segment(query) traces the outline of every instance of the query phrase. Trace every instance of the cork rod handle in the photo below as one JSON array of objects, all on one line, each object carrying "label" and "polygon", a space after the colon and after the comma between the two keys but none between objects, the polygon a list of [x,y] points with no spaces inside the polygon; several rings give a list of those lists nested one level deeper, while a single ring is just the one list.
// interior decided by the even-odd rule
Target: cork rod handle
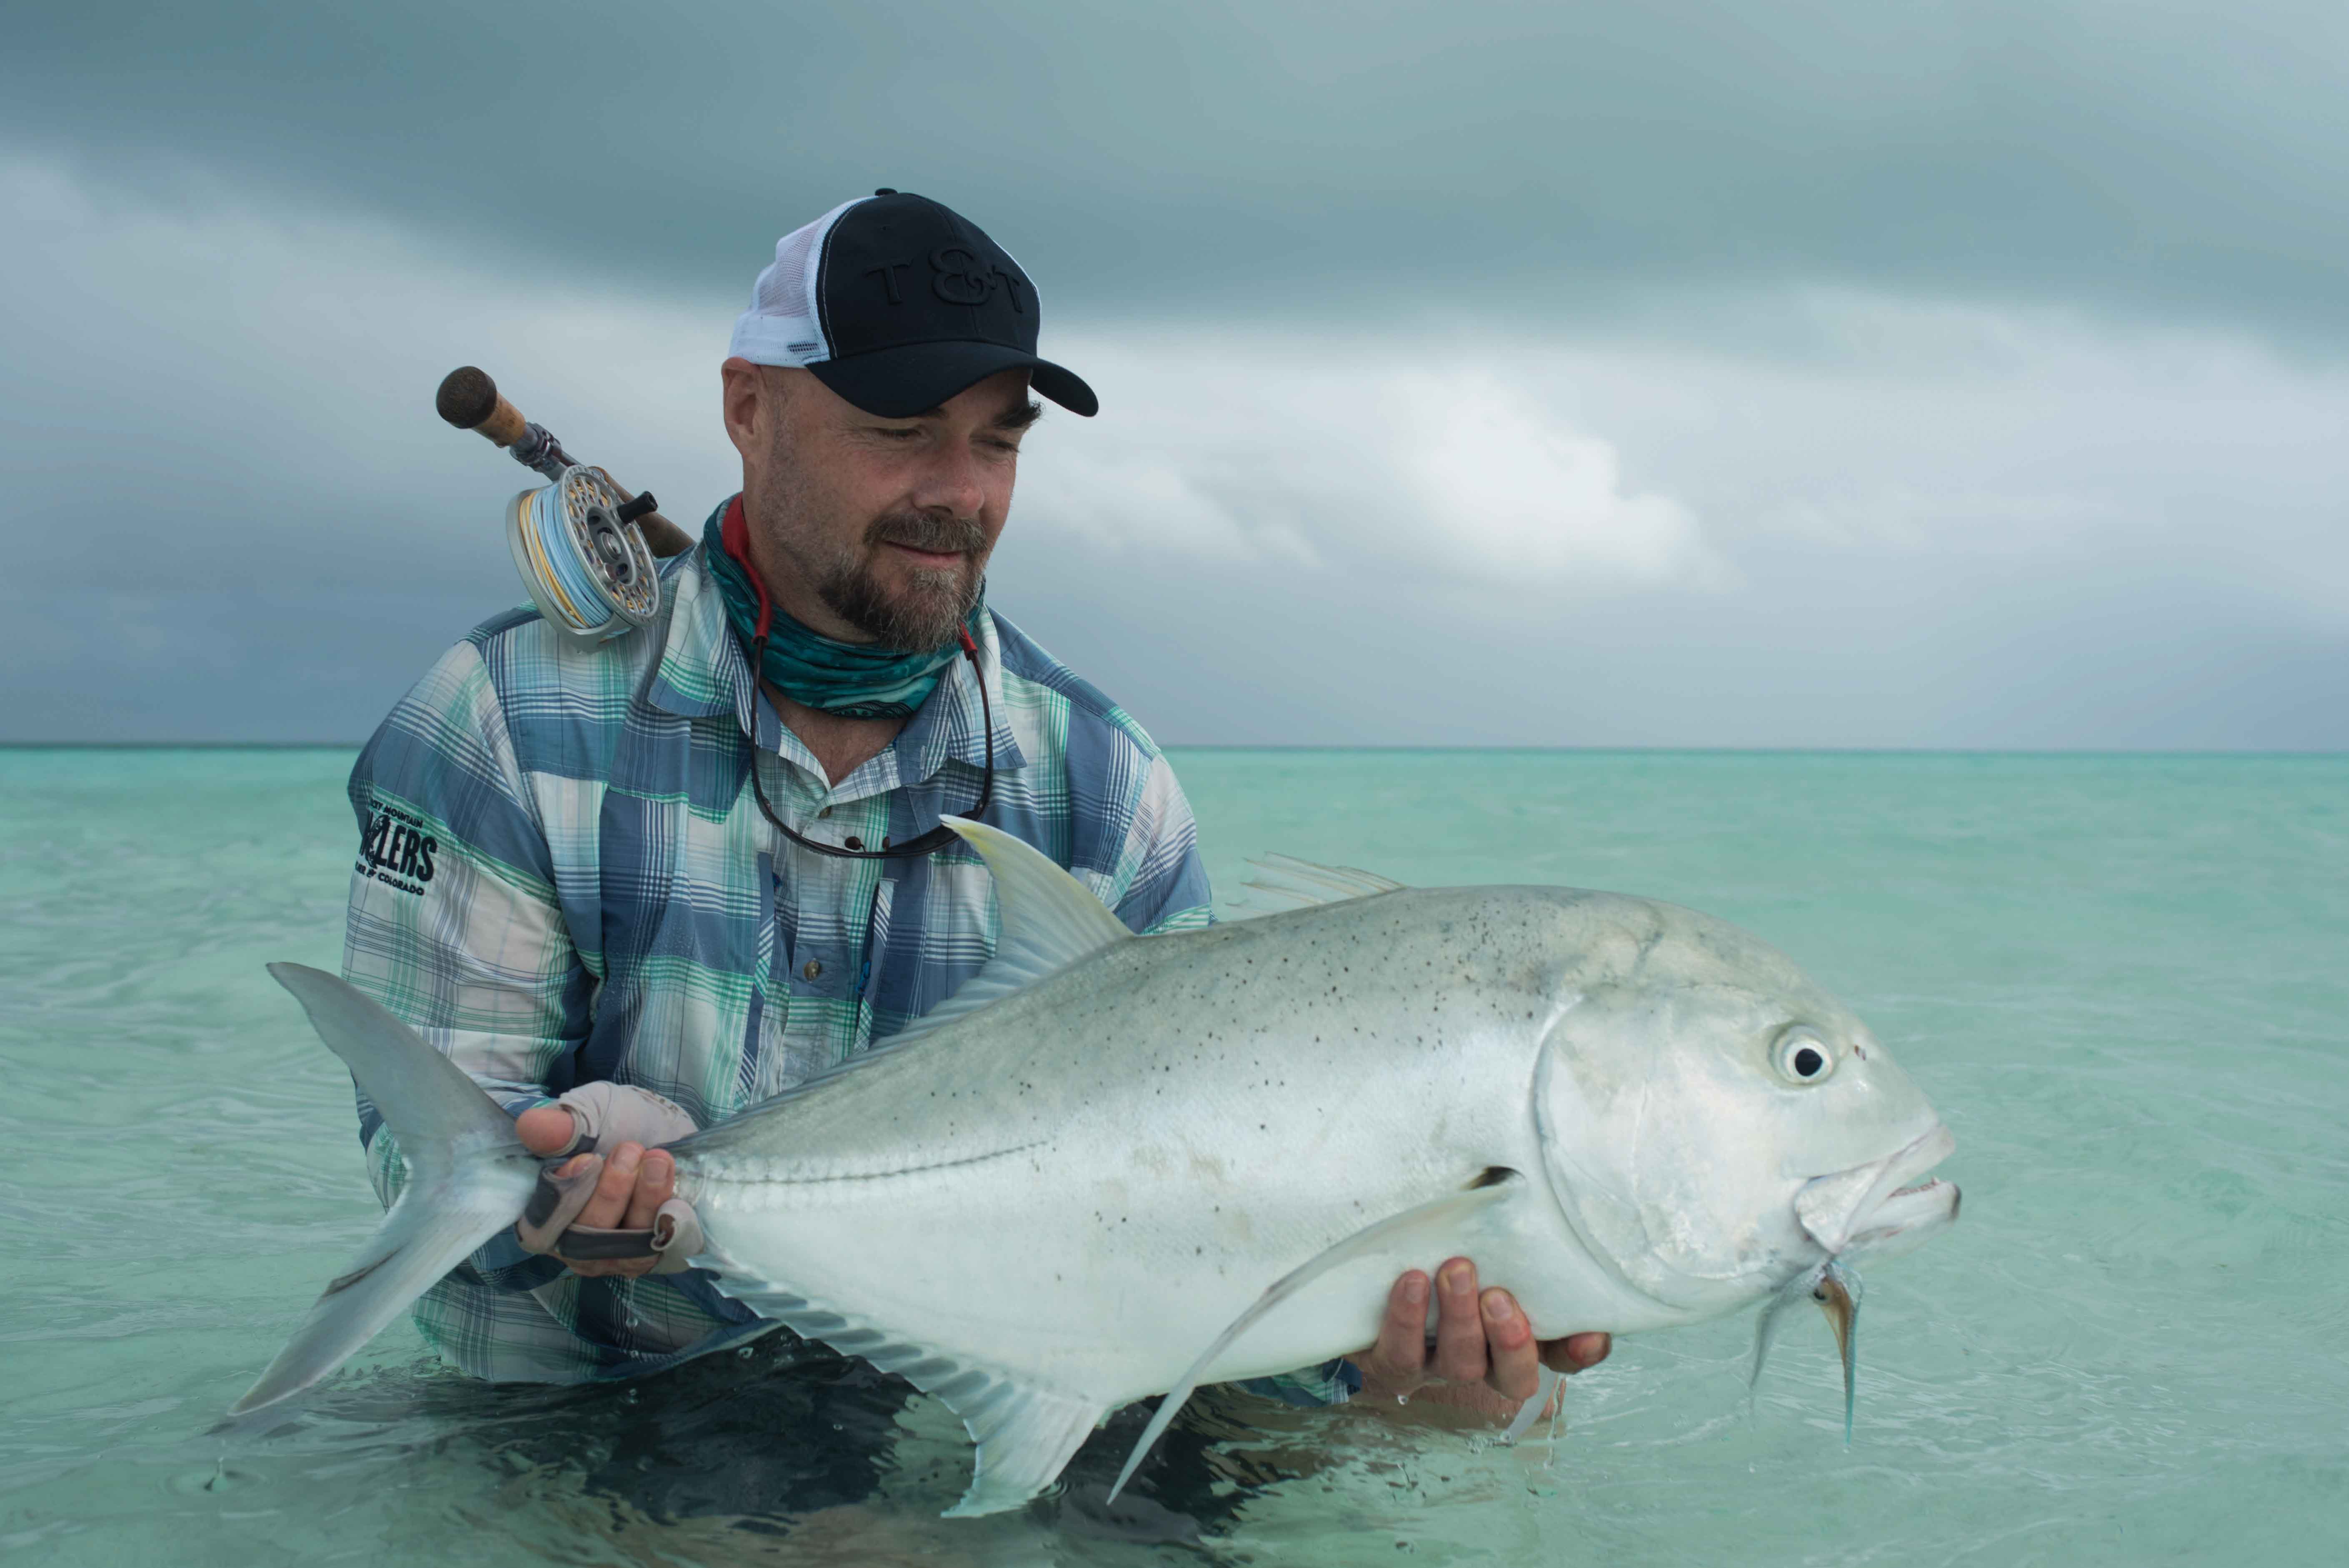
[{"label": "cork rod handle", "polygon": [[[524,438],[530,426],[521,412],[499,392],[492,377],[476,367],[463,366],[450,372],[441,382],[435,396],[435,408],[442,420],[460,430],[473,430],[502,449],[510,449]],[[638,516],[636,523],[653,556],[666,559],[689,549],[694,540],[681,529],[657,511]],[[635,500],[635,493],[618,485],[625,500]]]},{"label": "cork rod handle", "polygon": [[495,383],[487,373],[473,366],[462,366],[450,372],[440,383],[435,400],[436,410],[443,420],[458,429],[476,431],[499,448],[510,448],[524,435],[527,422],[516,408],[498,392]]}]

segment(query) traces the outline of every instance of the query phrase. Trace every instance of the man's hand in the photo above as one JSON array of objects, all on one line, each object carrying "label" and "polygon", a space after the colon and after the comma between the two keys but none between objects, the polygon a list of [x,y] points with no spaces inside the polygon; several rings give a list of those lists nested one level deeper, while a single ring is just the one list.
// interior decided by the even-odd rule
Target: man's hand
[{"label": "man's hand", "polygon": [[[595,1194],[571,1223],[600,1229],[649,1229],[661,1204],[673,1195],[676,1172],[673,1158],[664,1149],[646,1150],[641,1144],[624,1141],[607,1154]],[[543,1158],[570,1145],[576,1128],[572,1112],[559,1106],[544,1106],[527,1110],[517,1120],[516,1132],[525,1147]],[[574,1272],[584,1277],[646,1275],[657,1266],[658,1258],[594,1261],[567,1259],[554,1253]],[[558,1168],[561,1175],[575,1174],[588,1157],[580,1155]]]},{"label": "man's hand", "polygon": [[[1496,1287],[1479,1291],[1475,1264],[1456,1256],[1439,1267],[1433,1282],[1419,1270],[1403,1273],[1392,1287],[1376,1345],[1350,1358],[1364,1377],[1363,1397],[1420,1396],[1439,1404],[1467,1408],[1505,1423],[1539,1389],[1539,1366],[1569,1375],[1596,1365],[1608,1355],[1612,1343],[1606,1334],[1586,1333],[1546,1342],[1536,1341],[1531,1324],[1507,1291]],[[1435,1290],[1439,1323],[1432,1355],[1424,1335],[1429,1289]]]}]

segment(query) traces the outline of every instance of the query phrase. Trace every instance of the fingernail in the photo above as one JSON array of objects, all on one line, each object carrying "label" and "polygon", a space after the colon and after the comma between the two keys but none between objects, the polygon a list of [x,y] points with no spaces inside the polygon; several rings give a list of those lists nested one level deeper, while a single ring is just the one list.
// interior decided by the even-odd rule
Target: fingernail
[{"label": "fingernail", "polygon": [[1428,1299],[1429,1282],[1425,1275],[1414,1272],[1405,1276],[1402,1282],[1402,1293],[1405,1304],[1415,1307],[1423,1306]]},{"label": "fingernail", "polygon": [[625,1146],[614,1156],[612,1162],[615,1168],[624,1171],[636,1168],[640,1162],[641,1152],[631,1146]]},{"label": "fingernail", "polygon": [[1445,1267],[1439,1276],[1444,1287],[1447,1292],[1456,1293],[1466,1290],[1470,1271],[1466,1263],[1455,1263]]},{"label": "fingernail", "polygon": [[1493,1324],[1505,1326],[1511,1321],[1512,1314],[1510,1303],[1505,1295],[1495,1293],[1487,1297],[1483,1303],[1484,1316]]},{"label": "fingernail", "polygon": [[574,1157],[564,1164],[556,1173],[558,1178],[566,1179],[575,1178],[583,1172],[588,1163],[588,1157],[584,1155]]}]

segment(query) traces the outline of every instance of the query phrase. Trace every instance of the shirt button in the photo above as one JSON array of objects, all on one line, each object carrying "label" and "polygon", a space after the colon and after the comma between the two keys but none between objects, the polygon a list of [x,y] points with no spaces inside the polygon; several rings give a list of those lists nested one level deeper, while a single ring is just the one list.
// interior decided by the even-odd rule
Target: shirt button
[{"label": "shirt button", "polygon": [[802,967],[802,975],[809,982],[819,979],[823,970],[822,964],[817,961],[810,960]]}]

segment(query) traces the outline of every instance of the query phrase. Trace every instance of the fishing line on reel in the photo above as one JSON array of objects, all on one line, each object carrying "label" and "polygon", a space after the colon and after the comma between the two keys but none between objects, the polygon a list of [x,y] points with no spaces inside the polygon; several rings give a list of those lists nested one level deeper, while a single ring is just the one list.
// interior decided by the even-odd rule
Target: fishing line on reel
[{"label": "fishing line on reel", "polygon": [[599,643],[652,622],[660,609],[660,586],[653,556],[634,523],[657,506],[649,492],[629,501],[602,469],[575,464],[564,468],[554,484],[519,493],[507,507],[507,534],[512,555],[531,597],[549,621],[574,638]]}]

